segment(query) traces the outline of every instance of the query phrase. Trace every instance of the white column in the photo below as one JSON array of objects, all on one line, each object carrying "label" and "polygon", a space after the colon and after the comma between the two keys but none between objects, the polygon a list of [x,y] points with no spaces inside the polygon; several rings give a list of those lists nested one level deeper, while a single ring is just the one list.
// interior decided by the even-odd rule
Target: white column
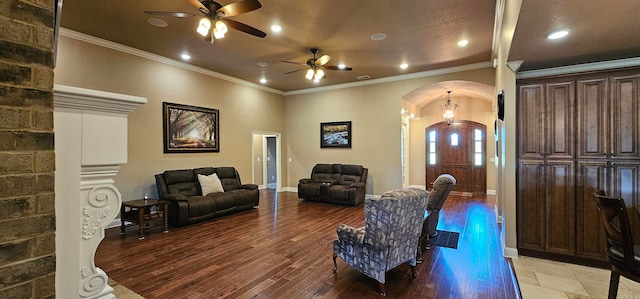
[{"label": "white column", "polygon": [[122,196],[113,184],[120,165],[127,163],[127,115],[141,105],[147,102],[146,98],[58,85],[54,85],[54,116],[56,167],[55,175],[56,241],[56,298],[92,298],[108,299],[115,298],[109,285],[106,273],[95,266],[94,258],[98,246],[104,237],[104,229],[118,214]]}]

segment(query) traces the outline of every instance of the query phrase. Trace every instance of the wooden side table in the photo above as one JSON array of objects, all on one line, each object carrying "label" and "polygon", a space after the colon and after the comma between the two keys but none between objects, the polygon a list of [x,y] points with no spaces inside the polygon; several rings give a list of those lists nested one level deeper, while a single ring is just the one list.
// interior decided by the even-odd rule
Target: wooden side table
[{"label": "wooden side table", "polygon": [[[144,239],[144,233],[145,227],[149,225],[149,223],[157,221],[164,220],[164,233],[168,233],[168,203],[169,202],[155,199],[139,199],[135,200],[123,202],[121,206],[121,235],[125,235],[125,221],[129,221],[135,223],[139,226],[139,235],[138,239],[140,240]],[[156,207],[156,211],[152,213],[152,207]],[[128,212],[126,208],[129,208]]]}]

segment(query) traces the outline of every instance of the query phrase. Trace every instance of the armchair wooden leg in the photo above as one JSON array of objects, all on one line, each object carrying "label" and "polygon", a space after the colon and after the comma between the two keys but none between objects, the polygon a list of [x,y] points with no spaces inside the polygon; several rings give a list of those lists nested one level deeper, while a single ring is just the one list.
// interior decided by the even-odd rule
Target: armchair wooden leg
[{"label": "armchair wooden leg", "polygon": [[415,278],[417,277],[416,272],[416,267],[414,266],[410,266],[411,268],[412,273],[412,277]]},{"label": "armchair wooden leg", "polygon": [[379,291],[381,296],[386,296],[385,288],[384,283],[380,283],[379,281]]},{"label": "armchair wooden leg", "polygon": [[620,274],[617,273],[612,270],[611,272],[609,289],[608,298],[611,299],[616,299],[617,297],[618,286],[619,284]]},{"label": "armchair wooden leg", "polygon": [[333,257],[333,265],[334,263],[333,273],[335,274],[337,270],[337,265],[336,260],[337,256],[334,252]]}]

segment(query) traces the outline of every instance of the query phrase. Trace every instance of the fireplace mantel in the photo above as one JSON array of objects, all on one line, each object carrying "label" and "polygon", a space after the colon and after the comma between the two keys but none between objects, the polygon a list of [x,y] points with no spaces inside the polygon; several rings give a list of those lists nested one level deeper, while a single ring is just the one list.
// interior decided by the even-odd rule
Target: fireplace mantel
[{"label": "fireplace mantel", "polygon": [[108,299],[115,298],[109,285],[106,273],[96,266],[94,260],[97,247],[104,237],[104,229],[117,215],[122,200],[119,191],[113,184],[120,165],[127,163],[127,117],[133,110],[147,102],[146,98],[60,85],[54,85],[54,117],[56,168],[55,175],[56,241],[56,298],[93,298]]}]

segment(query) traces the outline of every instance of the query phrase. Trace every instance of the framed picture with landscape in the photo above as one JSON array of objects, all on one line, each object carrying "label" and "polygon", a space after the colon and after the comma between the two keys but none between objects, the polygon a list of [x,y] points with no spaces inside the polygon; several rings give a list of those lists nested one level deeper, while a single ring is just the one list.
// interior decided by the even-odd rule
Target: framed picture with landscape
[{"label": "framed picture with landscape", "polygon": [[336,122],[320,123],[320,140],[321,148],[351,148],[351,141],[352,137],[351,126],[351,121],[339,121],[341,122]]},{"label": "framed picture with landscape", "polygon": [[163,101],[164,153],[208,152],[219,152],[220,148],[219,143],[219,110],[164,102]]}]

